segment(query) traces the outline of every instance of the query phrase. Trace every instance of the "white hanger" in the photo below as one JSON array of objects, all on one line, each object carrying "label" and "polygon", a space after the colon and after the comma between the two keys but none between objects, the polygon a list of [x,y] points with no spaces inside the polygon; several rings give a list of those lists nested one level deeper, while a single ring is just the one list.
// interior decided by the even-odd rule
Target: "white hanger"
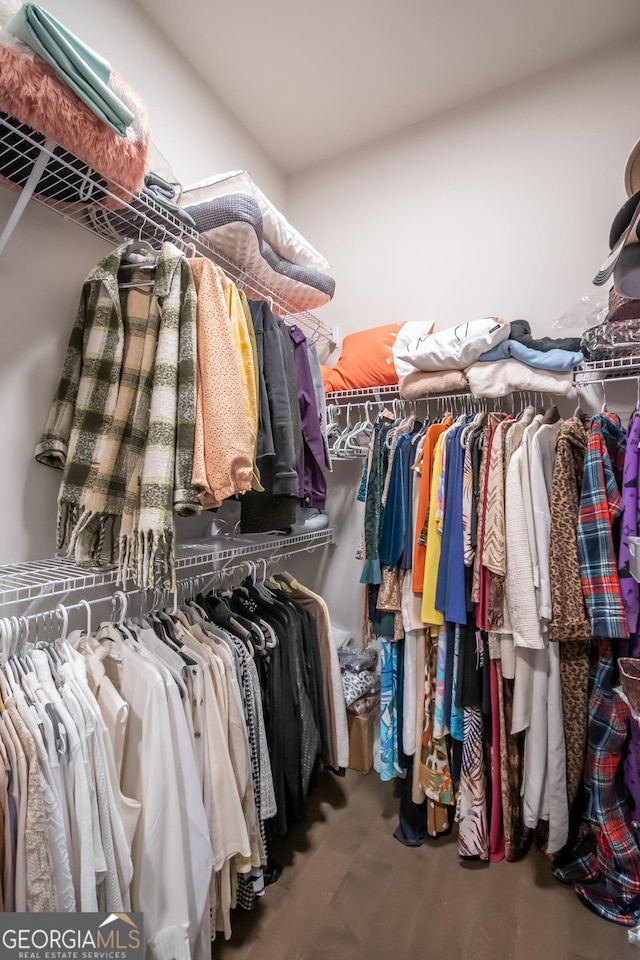
[{"label": "white hanger", "polygon": [[2,662],[5,663],[8,659],[10,655],[10,624],[6,617],[5,618],[0,619],[0,643]]},{"label": "white hanger", "polygon": [[10,621],[12,630],[12,651],[14,655],[19,652],[21,633],[21,628],[17,617],[10,617]]},{"label": "white hanger", "polygon": [[25,651],[27,647],[29,635],[29,624],[27,618],[23,616],[19,617],[20,633],[20,647],[21,653]]},{"label": "white hanger", "polygon": [[[373,429],[373,425],[370,420],[368,414],[369,413],[368,406],[370,402],[368,401],[364,404],[357,405],[365,411],[366,416],[364,419],[360,419],[343,440],[342,445],[342,449],[347,456],[351,458],[358,458],[368,453],[369,442]],[[366,443],[357,443],[355,442],[358,437],[366,437]]]},{"label": "white hanger", "polygon": [[[126,594],[122,591],[116,591],[113,596],[114,601],[117,600],[121,603],[121,614],[117,622],[114,618],[115,625],[119,626],[123,625],[127,613],[128,605],[128,600]],[[114,616],[115,614],[115,603],[114,605]]]},{"label": "white hanger", "polygon": [[79,600],[79,605],[84,607],[86,612],[86,634],[89,638],[92,634],[92,621],[90,603],[85,599]]},{"label": "white hanger", "polygon": [[58,603],[55,609],[56,613],[62,622],[62,629],[60,639],[66,640],[68,632],[68,612],[63,603]]},{"label": "white hanger", "polygon": [[351,421],[351,415],[353,404],[348,402],[346,410],[346,424],[334,443],[334,452],[336,456],[340,458],[344,456],[344,452],[343,448],[344,442],[354,426]]}]

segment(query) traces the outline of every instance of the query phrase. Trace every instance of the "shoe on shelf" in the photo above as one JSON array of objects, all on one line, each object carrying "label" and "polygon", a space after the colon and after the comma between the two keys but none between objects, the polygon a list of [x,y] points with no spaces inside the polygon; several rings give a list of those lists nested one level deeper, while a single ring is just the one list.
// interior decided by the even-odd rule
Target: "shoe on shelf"
[{"label": "shoe on shelf", "polygon": [[291,528],[291,534],[297,534],[322,530],[327,528],[329,524],[329,518],[327,514],[316,509],[308,508],[298,508],[295,522]]}]

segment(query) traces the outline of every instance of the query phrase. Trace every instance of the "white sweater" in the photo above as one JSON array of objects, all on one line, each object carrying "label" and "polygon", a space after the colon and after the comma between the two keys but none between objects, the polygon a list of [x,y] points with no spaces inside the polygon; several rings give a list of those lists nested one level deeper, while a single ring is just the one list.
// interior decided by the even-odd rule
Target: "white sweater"
[{"label": "white sweater", "polygon": [[530,545],[523,494],[522,471],[523,450],[521,446],[512,456],[507,473],[506,486],[506,506],[507,570],[505,581],[505,593],[515,645],[535,649],[543,649],[544,643],[540,628],[534,583]]}]

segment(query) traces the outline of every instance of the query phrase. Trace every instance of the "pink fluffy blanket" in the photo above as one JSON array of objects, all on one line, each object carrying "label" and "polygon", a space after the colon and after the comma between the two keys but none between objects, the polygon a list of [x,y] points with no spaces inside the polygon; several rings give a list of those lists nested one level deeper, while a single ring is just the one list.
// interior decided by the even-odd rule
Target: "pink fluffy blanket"
[{"label": "pink fluffy blanket", "polygon": [[[127,102],[136,104],[137,122],[129,137],[122,137],[100,120],[48,66],[9,47],[0,45],[0,110],[55,141],[64,149],[86,163],[106,179],[108,191],[127,202],[141,190],[147,169],[150,144],[150,133],[147,117],[139,97],[115,74],[119,89],[127,94]],[[111,206],[118,206],[117,201],[111,200]]]}]

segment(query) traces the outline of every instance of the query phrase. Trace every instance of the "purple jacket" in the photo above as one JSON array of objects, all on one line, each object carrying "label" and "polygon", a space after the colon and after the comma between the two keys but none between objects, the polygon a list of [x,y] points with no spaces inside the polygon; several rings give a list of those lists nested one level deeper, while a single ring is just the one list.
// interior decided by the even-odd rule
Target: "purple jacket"
[{"label": "purple jacket", "polygon": [[622,601],[624,606],[630,634],[636,634],[640,605],[640,596],[639,585],[632,577],[629,568],[630,563],[629,538],[637,536],[640,528],[640,508],[638,478],[640,463],[640,413],[634,412],[629,422],[624,462],[622,487],[621,492],[623,511],[618,570]]},{"label": "purple jacket", "polygon": [[[635,657],[640,656],[640,639],[637,632],[640,598],[639,584],[632,578],[629,569],[629,537],[637,536],[640,530],[640,494],[638,473],[640,465],[640,412],[634,411],[629,422],[623,474],[622,494],[623,510],[621,541],[619,556],[619,578],[623,603],[631,636],[628,644],[620,644],[618,653]],[[633,799],[636,819],[640,814],[640,726],[632,719],[629,727],[631,734],[624,757],[623,774],[625,784]]]},{"label": "purple jacket", "polygon": [[325,506],[327,487],[324,473],[325,457],[323,436],[312,375],[309,363],[306,336],[297,326],[289,326],[288,331],[293,344],[298,390],[298,399],[302,424],[303,444],[301,459],[298,470],[298,475],[302,480],[300,494],[303,506],[323,510]]}]

